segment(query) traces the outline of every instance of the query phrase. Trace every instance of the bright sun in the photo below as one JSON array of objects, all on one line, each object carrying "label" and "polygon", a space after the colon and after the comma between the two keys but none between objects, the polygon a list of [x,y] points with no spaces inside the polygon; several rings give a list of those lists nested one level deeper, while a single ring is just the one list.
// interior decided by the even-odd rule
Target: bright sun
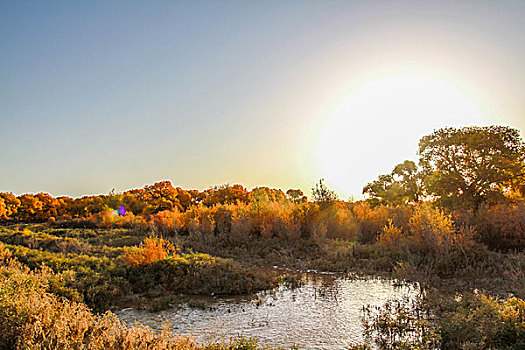
[{"label": "bright sun", "polygon": [[380,174],[389,173],[396,164],[406,159],[416,160],[418,142],[420,138],[438,128],[450,126],[485,125],[482,114],[474,102],[459,89],[441,80],[422,76],[405,74],[390,76],[367,83],[353,90],[348,96],[329,116],[322,127],[319,136],[317,150],[318,168],[329,186],[333,187],[344,199],[351,195],[359,198],[363,186],[374,179]]}]

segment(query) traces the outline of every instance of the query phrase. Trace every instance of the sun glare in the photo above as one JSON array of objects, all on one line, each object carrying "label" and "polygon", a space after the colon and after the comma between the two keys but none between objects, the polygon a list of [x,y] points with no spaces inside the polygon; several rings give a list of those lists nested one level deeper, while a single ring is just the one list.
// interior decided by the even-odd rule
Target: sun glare
[{"label": "sun glare", "polygon": [[363,186],[374,179],[380,174],[390,172],[394,165],[406,159],[416,159],[419,138],[438,128],[452,126],[482,125],[486,124],[478,107],[464,92],[444,81],[438,79],[415,75],[395,75],[373,81],[354,89],[340,105],[330,113],[320,131],[317,146],[317,162],[320,173],[326,180],[343,197],[352,196],[359,197]]}]

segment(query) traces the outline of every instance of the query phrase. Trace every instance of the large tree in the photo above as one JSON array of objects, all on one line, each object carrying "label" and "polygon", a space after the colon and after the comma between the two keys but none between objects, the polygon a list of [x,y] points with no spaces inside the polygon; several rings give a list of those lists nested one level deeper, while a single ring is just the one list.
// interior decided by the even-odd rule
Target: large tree
[{"label": "large tree", "polygon": [[522,186],[525,179],[525,146],[517,130],[509,127],[501,126],[481,127],[445,128],[437,130],[431,134],[423,137],[419,143],[420,165],[425,176],[425,186],[428,193],[436,198],[440,204],[455,208],[462,207],[476,210],[482,203],[500,202],[516,186]]}]

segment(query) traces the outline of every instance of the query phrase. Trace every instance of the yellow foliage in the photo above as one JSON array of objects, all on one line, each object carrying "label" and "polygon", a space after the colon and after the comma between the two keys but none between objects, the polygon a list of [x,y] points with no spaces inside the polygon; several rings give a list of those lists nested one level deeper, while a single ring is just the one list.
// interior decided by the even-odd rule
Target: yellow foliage
[{"label": "yellow foliage", "polygon": [[6,260],[11,257],[11,252],[5,248],[5,246],[1,241],[0,243],[0,262]]},{"label": "yellow foliage", "polygon": [[410,231],[411,233],[410,242],[413,247],[417,249],[432,249],[438,247],[444,248],[446,249],[452,245],[454,239],[455,229],[451,216],[438,209],[425,208],[416,210],[410,220],[409,225]]},{"label": "yellow foliage", "polygon": [[384,249],[389,249],[397,251],[401,250],[402,247],[405,242],[405,237],[400,227],[395,227],[390,219],[388,223],[383,229],[379,237],[378,242],[378,246]]}]

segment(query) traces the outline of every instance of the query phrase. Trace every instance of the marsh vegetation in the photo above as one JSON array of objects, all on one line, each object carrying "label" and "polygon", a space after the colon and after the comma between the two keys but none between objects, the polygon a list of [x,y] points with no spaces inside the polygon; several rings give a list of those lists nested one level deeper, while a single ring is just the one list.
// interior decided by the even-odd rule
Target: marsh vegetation
[{"label": "marsh vegetation", "polygon": [[525,201],[524,145],[515,130],[502,127],[442,129],[422,139],[420,146],[420,167],[408,161],[396,166],[391,174],[381,176],[363,189],[369,199],[361,201],[342,201],[320,181],[313,189],[313,197],[310,201],[297,188],[284,191],[262,187],[249,190],[240,185],[225,185],[202,191],[175,188],[167,181],[122,193],[77,198],[55,197],[45,194],[15,196],[9,193],[0,193],[0,214],[3,220],[0,230],[1,283],[0,296],[0,345],[4,348],[158,348],[250,349],[258,346],[255,341],[241,338],[229,342],[198,344],[191,340],[174,336],[166,330],[159,333],[147,328],[125,326],[114,315],[105,311],[131,307],[155,311],[172,308],[191,301],[191,295],[208,296],[247,295],[285,285],[300,286],[300,271],[313,270],[385,277],[418,284],[420,296],[366,308],[363,315],[365,339],[353,349],[366,349],[374,345],[384,349],[523,349],[525,342]]}]

